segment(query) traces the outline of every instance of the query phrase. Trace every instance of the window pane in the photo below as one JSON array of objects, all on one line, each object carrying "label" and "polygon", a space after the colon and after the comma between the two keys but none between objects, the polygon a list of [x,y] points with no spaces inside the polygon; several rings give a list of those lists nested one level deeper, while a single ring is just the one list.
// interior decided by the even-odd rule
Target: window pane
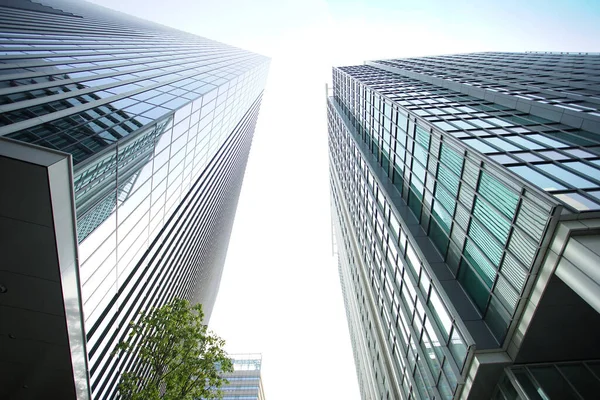
[{"label": "window pane", "polygon": [[508,168],[529,182],[537,186],[543,190],[548,191],[566,189],[566,187],[547,177],[527,166],[516,166]]}]

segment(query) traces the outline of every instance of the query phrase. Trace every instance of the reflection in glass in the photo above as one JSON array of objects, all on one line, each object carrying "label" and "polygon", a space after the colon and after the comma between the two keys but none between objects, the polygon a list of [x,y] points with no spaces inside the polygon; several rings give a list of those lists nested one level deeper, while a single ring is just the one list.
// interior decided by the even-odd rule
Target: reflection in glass
[{"label": "reflection in glass", "polygon": [[170,119],[142,130],[133,137],[115,146],[110,152],[104,153],[99,157],[88,162],[81,168],[75,171],[74,185],[77,214],[78,239],[80,243],[95,229],[114,212],[118,201],[119,205],[129,197],[143,167],[152,160],[155,144],[170,123]]}]

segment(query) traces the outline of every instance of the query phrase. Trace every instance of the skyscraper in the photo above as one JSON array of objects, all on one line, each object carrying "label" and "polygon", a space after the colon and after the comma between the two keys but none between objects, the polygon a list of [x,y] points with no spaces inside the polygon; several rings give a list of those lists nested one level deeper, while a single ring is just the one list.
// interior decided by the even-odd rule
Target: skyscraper
[{"label": "skyscraper", "polygon": [[262,354],[236,354],[230,355],[233,365],[234,371],[223,375],[230,383],[223,385],[221,389],[224,393],[223,400],[234,400],[238,399],[253,400],[265,400],[264,390],[261,378]]},{"label": "skyscraper", "polygon": [[266,78],[269,60],[262,56],[87,3],[61,0],[0,0],[0,252],[2,259],[0,270],[0,398],[113,399],[121,372],[136,367],[133,358],[116,359],[110,355],[140,311],[161,305],[176,296],[202,303],[208,321],[217,294],[234,215]]},{"label": "skyscraper", "polygon": [[333,92],[327,101],[332,209],[341,280],[362,395],[364,399],[434,398],[438,399],[539,398],[541,392],[550,398],[575,398],[598,392],[600,350],[596,340],[600,332],[600,83],[600,54],[553,53],[480,53],[368,62],[360,66],[333,68]]}]

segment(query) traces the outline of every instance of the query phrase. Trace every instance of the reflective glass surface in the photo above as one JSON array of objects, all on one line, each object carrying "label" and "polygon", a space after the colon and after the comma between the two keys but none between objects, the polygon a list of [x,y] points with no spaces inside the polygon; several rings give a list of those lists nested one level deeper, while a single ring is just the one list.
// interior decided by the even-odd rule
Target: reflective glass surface
[{"label": "reflective glass surface", "polygon": [[133,365],[130,357],[118,360],[110,355],[115,345],[127,334],[129,322],[142,310],[161,305],[176,295],[203,304],[207,321],[216,295],[233,216],[265,82],[269,62],[266,57],[85,3],[48,0],[34,3],[26,0],[4,7],[0,2],[0,135],[72,154],[73,182],[77,220],[82,313],[86,332],[91,392],[94,399],[113,398],[120,373]]},{"label": "reflective glass surface", "polygon": [[[569,119],[559,120],[534,108],[507,106],[508,100],[496,101],[493,95],[468,96],[468,87],[440,84],[439,78],[468,85],[459,71],[469,64],[493,65],[506,55],[507,62],[517,64],[526,59],[574,59],[597,67],[598,56],[510,54],[498,53],[369,62],[361,66],[333,68],[333,89],[328,101],[328,119],[331,189],[340,272],[363,397],[412,396],[419,398],[448,398],[454,396],[456,377],[464,372],[461,357],[467,357],[472,340],[447,302],[456,301],[470,320],[479,317],[492,337],[483,346],[502,345],[510,326],[519,319],[518,309],[553,214],[562,207],[569,212],[582,212],[599,209],[600,159],[599,134],[591,124],[586,131]],[[454,279],[468,297],[467,303],[453,291],[444,291]],[[595,118],[590,112],[580,109],[585,121]],[[442,70],[450,65],[456,66],[455,74]],[[554,98],[549,103],[556,107],[563,102]],[[523,97],[529,104],[539,100]],[[393,368],[381,360],[392,360]]]}]

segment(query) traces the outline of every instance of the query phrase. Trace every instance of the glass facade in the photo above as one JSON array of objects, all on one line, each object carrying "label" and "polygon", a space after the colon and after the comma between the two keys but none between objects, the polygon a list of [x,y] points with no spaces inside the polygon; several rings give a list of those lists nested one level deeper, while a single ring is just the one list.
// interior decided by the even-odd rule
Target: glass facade
[{"label": "glass facade", "polygon": [[73,186],[76,207],[81,298],[86,335],[91,394],[94,399],[113,398],[121,371],[136,367],[130,358],[116,360],[110,356],[116,344],[126,335],[129,323],[142,310],[161,305],[176,295],[203,304],[208,321],[217,293],[229,235],[266,78],[269,61],[266,57],[85,3],[53,0],[37,2],[0,2],[0,136],[72,154]]},{"label": "glass facade", "polygon": [[503,348],[508,332],[521,316],[519,306],[526,300],[529,280],[542,257],[553,220],[560,214],[592,213],[600,209],[600,116],[590,103],[597,103],[593,74],[600,66],[600,56],[535,53],[486,53],[478,54],[367,62],[360,66],[333,68],[333,93],[328,99],[328,120],[331,188],[335,231],[340,261],[340,272],[363,398],[453,398],[460,394],[474,349],[490,350]]},{"label": "glass facade", "polygon": [[496,389],[494,400],[515,400],[519,399],[528,400],[561,399],[595,399],[600,391],[600,361],[588,361],[586,362],[552,363],[523,365],[507,368],[503,377]]},{"label": "glass facade", "polygon": [[261,378],[262,354],[237,354],[229,356],[233,364],[233,372],[222,375],[229,382],[221,387],[223,394],[223,400],[237,400],[241,399],[250,400],[265,400],[264,391]]}]

